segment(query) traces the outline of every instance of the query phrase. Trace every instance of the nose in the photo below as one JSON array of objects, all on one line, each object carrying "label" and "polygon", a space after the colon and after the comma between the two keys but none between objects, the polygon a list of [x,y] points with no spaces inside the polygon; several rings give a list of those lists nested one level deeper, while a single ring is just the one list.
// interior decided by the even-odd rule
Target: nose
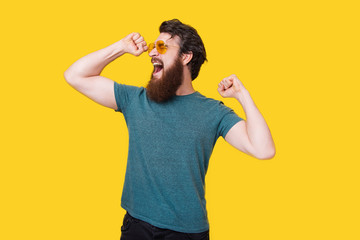
[{"label": "nose", "polygon": [[155,46],[154,49],[153,49],[149,52],[149,56],[152,57],[160,55],[159,54]]}]

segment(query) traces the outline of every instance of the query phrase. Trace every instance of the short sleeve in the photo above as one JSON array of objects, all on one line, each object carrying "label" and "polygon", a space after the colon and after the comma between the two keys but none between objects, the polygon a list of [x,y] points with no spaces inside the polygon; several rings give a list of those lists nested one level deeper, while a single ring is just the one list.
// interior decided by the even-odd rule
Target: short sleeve
[{"label": "short sleeve", "polygon": [[218,126],[217,135],[218,137],[221,136],[224,138],[230,129],[237,123],[243,119],[236,114],[232,109],[226,106],[225,106],[223,102],[221,102],[219,103],[219,107],[220,121]]},{"label": "short sleeve", "polygon": [[122,84],[120,84],[114,81],[114,92],[116,103],[118,108],[114,111],[124,113],[124,112],[130,103],[132,98],[136,95],[140,88],[139,87]]}]

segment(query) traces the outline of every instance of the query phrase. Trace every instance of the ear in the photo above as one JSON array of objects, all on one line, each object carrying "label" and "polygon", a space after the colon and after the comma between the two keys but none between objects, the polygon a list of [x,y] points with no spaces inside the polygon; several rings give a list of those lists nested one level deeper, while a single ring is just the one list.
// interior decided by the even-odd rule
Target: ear
[{"label": "ear", "polygon": [[193,56],[193,53],[191,51],[188,53],[183,53],[181,57],[183,65],[185,66],[186,65],[190,62]]}]

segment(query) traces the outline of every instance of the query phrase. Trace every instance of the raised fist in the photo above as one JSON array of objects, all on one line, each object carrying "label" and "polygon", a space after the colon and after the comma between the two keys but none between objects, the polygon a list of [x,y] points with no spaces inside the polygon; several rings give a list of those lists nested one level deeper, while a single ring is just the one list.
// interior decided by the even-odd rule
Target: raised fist
[{"label": "raised fist", "polygon": [[121,39],[122,44],[125,52],[128,53],[129,53],[135,56],[139,56],[140,55],[148,49],[146,42],[145,42],[143,37],[138,33],[137,32],[133,32],[125,37],[126,38]]},{"label": "raised fist", "polygon": [[218,91],[222,97],[226,98],[228,97],[232,97],[236,98],[239,94],[241,94],[246,90],[244,86],[241,82],[237,77],[237,76],[233,74],[228,77],[224,78],[218,85]]}]

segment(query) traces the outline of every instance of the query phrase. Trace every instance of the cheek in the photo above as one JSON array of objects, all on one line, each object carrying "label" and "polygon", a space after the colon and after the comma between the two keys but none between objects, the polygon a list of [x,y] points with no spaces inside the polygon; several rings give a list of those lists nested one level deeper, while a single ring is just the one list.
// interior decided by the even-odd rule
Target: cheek
[{"label": "cheek", "polygon": [[164,69],[167,69],[174,65],[175,61],[175,59],[164,59],[163,62]]}]

